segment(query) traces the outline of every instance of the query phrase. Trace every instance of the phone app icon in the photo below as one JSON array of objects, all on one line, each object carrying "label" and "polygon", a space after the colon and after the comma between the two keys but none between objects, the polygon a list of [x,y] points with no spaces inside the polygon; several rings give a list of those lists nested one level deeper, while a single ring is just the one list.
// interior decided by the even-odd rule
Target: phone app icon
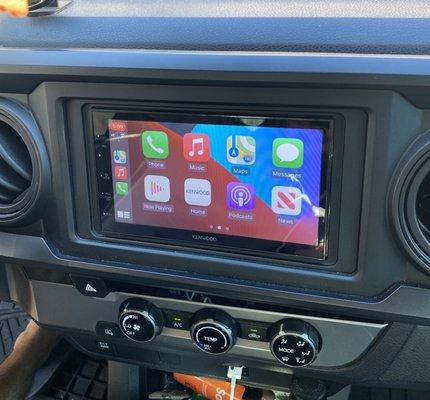
[{"label": "phone app icon", "polygon": [[128,195],[129,191],[129,187],[127,182],[116,182],[116,194],[120,196],[124,196]]},{"label": "phone app icon", "polygon": [[127,156],[126,151],[122,150],[114,150],[114,162],[117,164],[126,164],[127,160]]},{"label": "phone app icon", "polygon": [[141,137],[143,154],[146,158],[157,159],[166,159],[169,154],[169,141],[168,137],[166,133],[162,131],[144,131]]},{"label": "phone app icon", "polygon": [[254,138],[250,136],[232,135],[227,138],[227,160],[232,164],[247,165],[251,165],[255,163],[256,153],[256,142]]},{"label": "phone app icon", "polygon": [[128,178],[128,171],[127,167],[123,166],[115,166],[114,172],[115,178],[115,179],[120,180],[127,180]]},{"label": "phone app icon", "polygon": [[185,201],[188,205],[201,206],[208,206],[211,204],[212,196],[211,185],[210,181],[203,179],[197,179],[189,178],[185,180],[184,185]]},{"label": "phone app icon", "polygon": [[245,211],[250,211],[254,210],[255,206],[256,198],[255,191],[253,185],[236,182],[230,182],[227,187],[227,204],[230,209],[240,210]]},{"label": "phone app icon", "polygon": [[210,157],[210,140],[209,136],[205,134],[191,133],[186,133],[183,138],[183,154],[185,159],[192,162],[205,162],[209,161]]},{"label": "phone app icon", "polygon": [[146,199],[150,201],[161,202],[168,202],[170,199],[170,181],[167,177],[163,176],[151,175],[147,175],[144,180],[144,185],[145,195]]},{"label": "phone app icon", "polygon": [[299,139],[287,138],[276,138],[273,143],[272,154],[273,164],[278,167],[296,169],[302,167],[304,158],[304,146],[303,141]]},{"label": "phone app icon", "polygon": [[296,216],[300,215],[302,210],[302,199],[303,195],[300,189],[295,187],[275,186],[272,190],[271,204],[273,212],[277,214],[283,215]]}]

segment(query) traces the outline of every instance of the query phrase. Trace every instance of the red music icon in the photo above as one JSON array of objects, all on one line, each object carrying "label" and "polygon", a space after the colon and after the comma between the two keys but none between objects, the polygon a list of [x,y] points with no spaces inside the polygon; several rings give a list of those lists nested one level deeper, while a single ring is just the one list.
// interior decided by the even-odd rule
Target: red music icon
[{"label": "red music icon", "polygon": [[119,166],[115,166],[115,179],[120,180],[127,180],[128,178],[128,171],[127,167]]},{"label": "red music icon", "polygon": [[199,134],[189,133],[183,136],[183,154],[185,159],[189,161],[198,162],[205,162],[209,161],[210,157],[210,139],[208,135],[204,134]]}]

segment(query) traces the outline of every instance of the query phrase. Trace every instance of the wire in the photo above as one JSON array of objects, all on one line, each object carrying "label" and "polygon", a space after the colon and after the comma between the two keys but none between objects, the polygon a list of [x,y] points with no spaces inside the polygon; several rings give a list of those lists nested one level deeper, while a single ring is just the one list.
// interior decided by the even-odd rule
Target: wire
[{"label": "wire", "polygon": [[243,370],[243,366],[236,367],[238,366],[228,366],[227,376],[230,380],[231,384],[230,385],[230,396],[229,400],[235,400],[235,398],[234,393],[235,395],[236,382],[242,378]]}]

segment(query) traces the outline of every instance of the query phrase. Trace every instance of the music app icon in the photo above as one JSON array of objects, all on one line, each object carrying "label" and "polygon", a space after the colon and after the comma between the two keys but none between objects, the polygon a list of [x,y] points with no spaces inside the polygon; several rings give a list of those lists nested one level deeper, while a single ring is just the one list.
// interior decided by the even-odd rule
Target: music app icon
[{"label": "music app icon", "polygon": [[184,158],[189,161],[196,162],[205,162],[209,161],[210,157],[210,141],[209,136],[205,134],[191,133],[186,133],[183,138],[183,150]]},{"label": "music app icon", "polygon": [[127,180],[128,178],[128,171],[127,167],[123,166],[115,166],[115,171],[114,169],[115,175],[115,179],[120,180]]}]

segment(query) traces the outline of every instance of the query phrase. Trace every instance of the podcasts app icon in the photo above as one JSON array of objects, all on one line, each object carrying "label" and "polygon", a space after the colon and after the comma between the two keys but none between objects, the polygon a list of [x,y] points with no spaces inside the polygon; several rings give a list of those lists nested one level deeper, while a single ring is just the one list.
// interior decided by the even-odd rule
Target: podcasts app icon
[{"label": "podcasts app icon", "polygon": [[255,191],[253,185],[236,182],[230,182],[227,187],[227,204],[230,209],[240,210],[245,211],[252,211],[255,207],[255,198],[256,200]]}]

